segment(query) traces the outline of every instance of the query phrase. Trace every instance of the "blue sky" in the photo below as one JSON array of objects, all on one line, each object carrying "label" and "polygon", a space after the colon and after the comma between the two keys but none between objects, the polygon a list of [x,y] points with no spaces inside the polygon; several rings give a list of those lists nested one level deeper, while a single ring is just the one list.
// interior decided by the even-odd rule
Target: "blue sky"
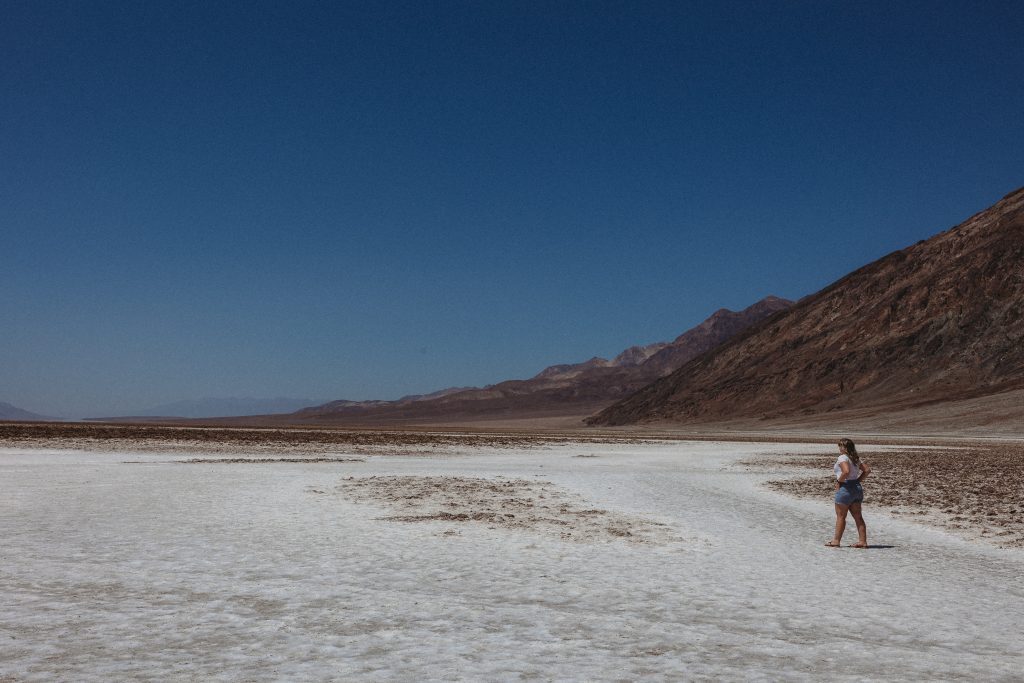
[{"label": "blue sky", "polygon": [[1024,184],[1024,9],[1012,2],[565,3],[40,2],[3,2],[0,39],[0,399],[37,412],[73,416],[117,413],[168,401],[205,396],[381,398],[531,375],[549,364],[612,354],[631,344],[670,339],[720,307],[741,308],[769,293],[798,299],[871,260],[949,227]]}]

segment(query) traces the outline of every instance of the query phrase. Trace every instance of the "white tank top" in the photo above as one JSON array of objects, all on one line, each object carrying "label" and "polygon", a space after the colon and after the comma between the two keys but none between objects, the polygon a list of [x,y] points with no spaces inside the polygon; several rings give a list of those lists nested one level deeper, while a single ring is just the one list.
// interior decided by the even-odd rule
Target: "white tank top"
[{"label": "white tank top", "polygon": [[857,465],[853,463],[851,459],[846,454],[842,454],[838,458],[834,466],[834,471],[837,481],[842,473],[840,463],[846,461],[849,465],[849,475],[846,481],[856,481],[860,476],[860,471]]}]

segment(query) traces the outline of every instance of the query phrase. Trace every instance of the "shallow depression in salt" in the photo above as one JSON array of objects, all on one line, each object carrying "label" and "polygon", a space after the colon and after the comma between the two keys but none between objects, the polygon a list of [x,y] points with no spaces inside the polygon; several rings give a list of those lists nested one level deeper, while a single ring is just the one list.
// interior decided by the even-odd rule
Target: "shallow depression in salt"
[{"label": "shallow depression in salt", "polygon": [[[394,680],[881,679],[1015,679],[1024,667],[1024,556],[1020,551],[992,549],[878,514],[865,502],[873,550],[824,549],[832,524],[831,503],[795,500],[759,487],[768,475],[735,464],[760,453],[820,452],[820,445],[685,442],[646,444],[578,444],[526,451],[486,450],[453,458],[370,457],[361,463],[182,464],[168,461],[188,457],[5,450],[0,458],[0,680]],[[391,501],[346,495],[345,477],[459,477],[461,482],[507,478],[532,496],[553,495],[552,515],[531,527],[494,523],[495,517],[398,521]],[[638,541],[601,534],[559,535],[557,511],[608,515],[666,531]]]}]

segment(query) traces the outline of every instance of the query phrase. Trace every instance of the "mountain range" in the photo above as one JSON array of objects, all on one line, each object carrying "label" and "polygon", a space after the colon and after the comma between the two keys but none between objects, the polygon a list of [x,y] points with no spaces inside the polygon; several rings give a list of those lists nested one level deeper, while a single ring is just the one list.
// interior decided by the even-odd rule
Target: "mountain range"
[{"label": "mountain range", "polygon": [[1024,414],[1024,192],[1023,188],[953,228],[868,264],[783,312],[753,326],[588,419],[589,424],[607,426],[646,423],[690,424],[741,420],[770,422],[818,419],[836,422],[852,416],[869,425],[891,421],[894,414],[923,411],[937,424],[954,415],[965,424],[982,425],[995,420],[1020,422]]},{"label": "mountain range", "polygon": [[[529,379],[509,380],[481,388],[455,387],[391,401],[334,401],[308,407],[312,400],[289,405],[270,401],[234,405],[240,399],[217,399],[160,406],[147,413],[199,418],[249,414],[226,422],[344,425],[428,425],[514,421],[560,420],[559,426],[580,426],[582,417],[592,426],[659,425],[667,427],[718,426],[751,429],[814,425],[859,426],[865,430],[893,428],[932,431],[976,430],[982,432],[1017,431],[1024,422],[1024,187],[957,226],[874,261],[796,303],[772,295],[741,311],[720,310],[673,340],[629,347],[611,359],[595,357],[583,362],[549,366]],[[43,419],[38,416],[0,402],[0,419]]]},{"label": "mountain range", "polygon": [[296,421],[365,424],[392,423],[415,423],[458,420],[509,419],[567,416],[586,416],[627,396],[679,367],[692,358],[713,348],[750,326],[787,309],[793,302],[770,295],[740,312],[721,308],[699,325],[683,333],[672,341],[631,347],[609,360],[597,357],[580,363],[549,366],[530,379],[506,381],[482,388],[451,388],[425,396],[406,397],[395,401],[336,401],[298,411],[289,417]]}]

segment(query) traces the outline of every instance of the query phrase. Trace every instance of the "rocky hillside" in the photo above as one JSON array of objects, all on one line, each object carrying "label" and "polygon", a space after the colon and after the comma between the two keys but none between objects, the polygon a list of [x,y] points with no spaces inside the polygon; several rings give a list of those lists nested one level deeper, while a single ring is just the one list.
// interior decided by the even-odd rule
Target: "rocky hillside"
[{"label": "rocky hillside", "polygon": [[788,308],[792,302],[776,297],[768,297],[742,311],[719,310],[701,324],[677,337],[674,341],[630,347],[611,360],[596,357],[582,363],[550,366],[530,379],[508,381],[482,388],[445,390],[425,398],[362,402],[338,401],[299,411],[293,415],[295,420],[306,422],[328,421],[360,423],[426,421],[512,417],[533,417],[588,414],[627,396],[700,354],[723,342],[747,327]]},{"label": "rocky hillside", "polygon": [[665,377],[589,419],[592,424],[617,425],[664,420],[676,422],[718,421],[741,418],[764,420],[801,415],[841,416],[845,411],[903,410],[1024,389],[1024,188],[954,228],[866,265],[782,313],[750,328],[710,352],[700,355]]}]

